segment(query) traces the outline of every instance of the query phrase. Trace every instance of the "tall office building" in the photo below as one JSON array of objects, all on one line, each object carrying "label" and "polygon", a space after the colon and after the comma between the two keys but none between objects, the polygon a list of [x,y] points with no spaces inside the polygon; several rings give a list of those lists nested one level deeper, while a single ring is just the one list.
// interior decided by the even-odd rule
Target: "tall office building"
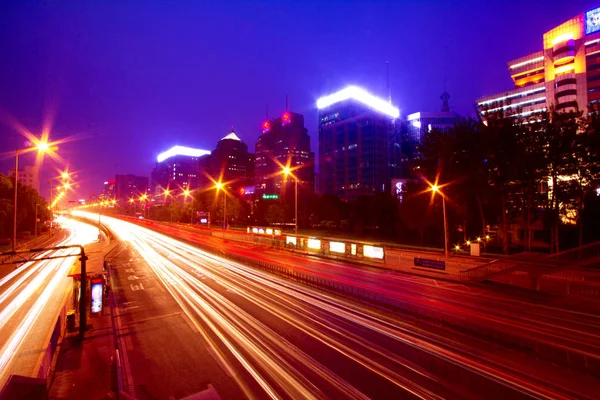
[{"label": "tall office building", "polygon": [[248,152],[248,147],[235,133],[232,128],[232,131],[220,140],[217,144],[216,148],[210,155],[206,155],[200,158],[200,171],[199,176],[200,184],[200,188],[205,188],[214,185],[214,181],[218,181],[227,182],[228,186],[236,191],[243,187],[248,186],[253,184],[254,169],[254,155]]},{"label": "tall office building", "polygon": [[285,178],[282,172],[282,166],[289,166],[300,182],[299,190],[314,191],[314,153],[310,151],[310,137],[304,125],[304,116],[297,113],[286,111],[282,116],[263,123],[262,132],[255,146],[255,191],[259,194],[280,194],[284,186]]},{"label": "tall office building", "polygon": [[161,196],[164,189],[177,190],[189,189],[192,190],[199,188],[199,158],[212,152],[209,151],[181,146],[175,146],[170,149],[158,155],[156,167],[153,169],[151,177],[151,196]]},{"label": "tall office building", "polygon": [[104,182],[103,190],[99,197],[100,200],[111,200],[115,199],[116,193],[116,183],[114,179],[112,179]]},{"label": "tall office building", "polygon": [[543,50],[522,57],[509,62],[507,66],[516,88],[505,92],[477,99],[478,110],[484,121],[488,114],[502,110],[506,116],[527,118],[534,117],[541,112],[548,110],[552,107],[558,111],[573,110],[577,106],[584,111],[589,103],[597,103],[600,99],[600,7],[574,17],[544,34],[542,40]]},{"label": "tall office building", "polygon": [[[39,193],[40,189],[39,176],[39,168],[36,166],[25,166],[24,169],[19,169],[17,175],[17,179],[20,184],[32,187],[34,189]],[[15,176],[15,169],[13,168],[9,170],[8,176]]]},{"label": "tall office building", "polygon": [[461,120],[461,116],[455,112],[451,111],[449,103],[450,96],[445,90],[440,97],[442,104],[439,112],[416,112],[408,115],[402,125],[401,134],[401,178],[411,178],[412,176],[410,169],[412,162],[419,158],[418,147],[427,135],[433,131],[448,132]]},{"label": "tall office building", "polygon": [[136,199],[140,196],[147,193],[148,187],[148,177],[137,176],[132,174],[125,175],[115,175],[115,197],[119,204],[125,204],[131,197]]},{"label": "tall office building", "polygon": [[334,194],[345,200],[350,200],[362,195],[388,191],[391,178],[396,174],[397,164],[395,159],[396,149],[399,145],[396,120],[399,116],[399,110],[388,101],[378,98],[357,87],[351,86],[317,101],[319,124],[319,158],[320,192],[326,194]]}]

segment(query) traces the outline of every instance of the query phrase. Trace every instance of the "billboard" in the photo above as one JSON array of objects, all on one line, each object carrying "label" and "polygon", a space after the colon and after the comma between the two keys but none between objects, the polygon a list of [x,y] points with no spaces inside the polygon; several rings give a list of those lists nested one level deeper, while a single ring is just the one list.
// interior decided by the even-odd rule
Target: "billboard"
[{"label": "billboard", "polygon": [[102,308],[103,294],[103,286],[102,279],[92,279],[91,284],[91,312],[96,313],[101,312]]},{"label": "billboard", "polygon": [[406,190],[406,185],[408,181],[407,179],[392,179],[391,184],[392,196],[396,198],[401,202],[402,202],[403,195]]},{"label": "billboard", "polygon": [[585,31],[586,35],[596,32],[600,30],[600,7],[589,11],[585,12]]}]

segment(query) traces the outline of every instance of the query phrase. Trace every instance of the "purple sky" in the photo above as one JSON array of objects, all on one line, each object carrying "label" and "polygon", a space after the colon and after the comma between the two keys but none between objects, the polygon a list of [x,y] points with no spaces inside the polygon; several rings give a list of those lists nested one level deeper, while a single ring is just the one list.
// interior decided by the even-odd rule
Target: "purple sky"
[{"label": "purple sky", "polygon": [[[313,149],[317,151],[316,98],[352,83],[385,97],[385,61],[389,61],[393,101],[404,115],[417,111],[438,111],[445,79],[453,110],[472,116],[475,98],[512,88],[505,62],[541,49],[543,33],[580,13],[600,5],[600,0],[566,1],[370,1],[166,1],[3,0],[0,7],[0,108],[34,131],[39,133],[44,115],[55,114],[52,139],[78,134],[83,139],[61,146],[59,152],[79,174],[80,188],[76,198],[100,192],[103,181],[121,172],[149,176],[157,154],[176,144],[209,149],[233,127],[253,151],[267,103],[271,118],[283,113],[287,93],[291,110],[305,114]],[[0,154],[23,144],[22,136],[8,126],[0,123]],[[58,165],[47,159],[42,170],[46,179]],[[6,173],[15,159],[0,158],[0,172]],[[22,164],[34,162],[32,158],[23,157]],[[47,196],[47,183],[42,185],[42,194]]]}]

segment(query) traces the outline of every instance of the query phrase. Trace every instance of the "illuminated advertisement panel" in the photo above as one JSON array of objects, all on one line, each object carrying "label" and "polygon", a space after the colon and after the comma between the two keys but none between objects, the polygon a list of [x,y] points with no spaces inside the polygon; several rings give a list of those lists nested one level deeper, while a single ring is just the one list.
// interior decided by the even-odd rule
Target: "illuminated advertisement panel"
[{"label": "illuminated advertisement panel", "polygon": [[266,234],[268,235],[272,235],[273,233],[273,229],[271,228],[267,228],[266,230]]},{"label": "illuminated advertisement panel", "polygon": [[295,237],[290,236],[286,236],[286,244],[291,244],[296,245],[297,243],[297,238]]},{"label": "illuminated advertisement panel", "polygon": [[596,32],[600,30],[600,7],[589,11],[585,13],[585,31],[586,35]]},{"label": "illuminated advertisement panel", "polygon": [[102,308],[103,292],[102,284],[102,280],[92,280],[91,285],[91,312],[96,313],[101,312]]},{"label": "illuminated advertisement panel", "polygon": [[363,255],[366,257],[372,258],[383,259],[384,257],[384,251],[383,247],[377,247],[368,245],[364,245],[363,248]]},{"label": "illuminated advertisement panel", "polygon": [[318,239],[308,239],[308,243],[307,244],[308,248],[313,249],[321,249],[321,241]]},{"label": "illuminated advertisement panel", "polygon": [[356,255],[357,253],[357,245],[355,244],[351,244],[351,255]]},{"label": "illuminated advertisement panel", "polygon": [[330,242],[330,250],[331,252],[340,253],[345,253],[345,243],[341,242]]}]

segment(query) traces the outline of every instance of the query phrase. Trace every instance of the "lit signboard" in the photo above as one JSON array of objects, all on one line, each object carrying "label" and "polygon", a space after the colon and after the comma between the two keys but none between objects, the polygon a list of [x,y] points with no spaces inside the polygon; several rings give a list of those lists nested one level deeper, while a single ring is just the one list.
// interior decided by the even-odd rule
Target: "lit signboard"
[{"label": "lit signboard", "polygon": [[273,199],[278,199],[278,194],[263,194],[262,197],[262,199],[270,200]]},{"label": "lit signboard", "polygon": [[596,32],[600,30],[600,7],[589,11],[585,12],[585,31],[586,35]]},{"label": "lit signboard", "polygon": [[351,244],[351,255],[356,255],[357,253],[357,245],[355,244]]},{"label": "lit signboard", "polygon": [[384,251],[383,247],[377,247],[368,245],[364,245],[363,248],[363,255],[366,257],[372,258],[383,259],[384,257]]},{"label": "lit signboard", "polygon": [[245,195],[254,194],[255,192],[255,187],[253,186],[246,186],[240,189],[241,194]]},{"label": "lit signboard", "polygon": [[252,228],[252,232],[256,234],[257,232],[258,234],[258,228],[254,227],[256,228]]},{"label": "lit signboard", "polygon": [[340,253],[345,253],[345,243],[341,242],[330,242],[330,246],[329,247],[331,252]]},{"label": "lit signboard", "polygon": [[271,228],[267,228],[266,230],[266,234],[268,235],[272,235],[273,233],[273,229]]},{"label": "lit signboard", "polygon": [[291,244],[296,245],[297,243],[297,238],[295,237],[290,236],[286,236],[286,244]]},{"label": "lit signboard", "polygon": [[312,239],[308,239],[307,246],[311,249],[321,249],[321,241],[318,239],[314,239],[310,238]]},{"label": "lit signboard", "polygon": [[208,219],[206,218],[201,218],[200,221],[200,223],[204,224],[208,223]]},{"label": "lit signboard", "polygon": [[102,284],[102,280],[98,280],[94,279],[91,283],[91,312],[96,313],[101,312],[102,308],[103,292]]},{"label": "lit signboard", "polygon": [[392,192],[392,196],[396,197],[401,203],[403,198],[403,194],[406,190],[406,188],[407,180],[401,179],[392,179],[391,186]]}]

